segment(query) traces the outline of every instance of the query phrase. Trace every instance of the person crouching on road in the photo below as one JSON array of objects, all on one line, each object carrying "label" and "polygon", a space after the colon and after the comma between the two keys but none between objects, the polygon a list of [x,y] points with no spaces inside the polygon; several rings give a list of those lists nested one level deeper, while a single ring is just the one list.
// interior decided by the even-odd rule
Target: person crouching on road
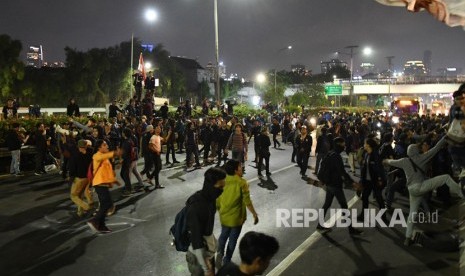
[{"label": "person crouching on road", "polygon": [[[91,141],[87,140],[79,140],[77,147],[71,150],[71,156],[69,166],[70,172],[70,176],[73,181],[71,188],[70,197],[73,202],[77,205],[77,216],[80,217],[84,216],[93,206],[93,202],[92,193],[89,187],[89,182],[87,178],[87,171],[89,166],[92,161],[93,151],[88,147],[91,145]],[[83,195],[85,195],[87,202],[83,201]]]},{"label": "person crouching on road", "polygon": [[[218,242],[218,252],[216,262],[216,268],[220,268],[222,264],[225,264],[230,262],[240,234],[246,219],[246,208],[251,212],[254,218],[254,224],[257,224],[259,220],[250,197],[249,185],[243,177],[241,162],[234,160],[230,160],[225,164],[224,168],[227,174],[225,182],[225,186],[221,195],[216,201],[217,209],[219,213],[222,229]],[[228,245],[226,249],[226,254],[224,255],[227,240],[228,241]]]},{"label": "person crouching on road", "polygon": [[204,175],[204,181],[202,190],[198,191],[188,198],[186,205],[187,207],[186,218],[187,228],[190,234],[190,238],[191,244],[186,255],[186,260],[188,264],[188,268],[192,275],[198,276],[203,275],[213,276],[215,271],[214,267],[214,255],[216,251],[216,240],[213,234],[214,223],[216,210],[215,205],[216,199],[222,194],[225,183],[226,174],[224,170],[219,168],[214,167],[207,170]]},{"label": "person crouching on road", "polygon": [[93,156],[93,174],[94,176],[92,184],[98,196],[100,206],[95,216],[87,222],[88,226],[95,232],[104,233],[110,233],[111,231],[105,224],[105,220],[107,213],[113,206],[110,190],[114,183],[120,185],[117,181],[110,160],[111,159],[117,156],[121,156],[121,150],[109,152],[108,144],[103,140],[97,140],[95,146],[96,152]]}]

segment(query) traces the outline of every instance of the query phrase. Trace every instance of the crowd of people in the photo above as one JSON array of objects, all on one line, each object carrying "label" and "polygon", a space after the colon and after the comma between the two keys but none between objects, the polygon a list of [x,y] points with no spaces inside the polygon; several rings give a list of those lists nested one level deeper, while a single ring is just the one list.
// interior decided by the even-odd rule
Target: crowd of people
[{"label": "crowd of people", "polygon": [[[298,164],[303,181],[313,181],[307,174],[311,153],[315,147],[316,165],[311,172],[317,175],[321,161],[330,154],[334,168],[326,184],[326,198],[323,208],[325,215],[335,196],[342,208],[348,208],[342,188],[357,186],[353,177],[358,169],[362,189],[358,189],[364,209],[368,208],[369,195],[373,193],[380,209],[392,209],[396,191],[410,196],[410,209],[405,244],[412,244],[413,217],[421,204],[424,211],[429,211],[428,202],[434,189],[443,204],[451,204],[451,191],[462,198],[462,187],[454,179],[465,185],[464,138],[465,83],[453,94],[454,102],[448,116],[432,114],[424,115],[408,114],[401,117],[399,123],[393,123],[388,115],[372,113],[358,114],[328,112],[319,114],[315,125],[307,114],[276,113],[240,119],[226,112],[216,117],[207,117],[209,105],[205,102],[204,118],[192,119],[189,100],[180,106],[174,116],[170,116],[167,103],[160,108],[159,117],[153,117],[153,106],[149,98],[139,102],[136,95],[124,109],[114,102],[109,106],[109,117],[104,119],[89,118],[85,125],[72,119],[80,115],[78,105],[72,99],[68,107],[69,123],[59,126],[53,123],[48,126],[38,122],[32,140],[37,150],[35,175],[45,174],[44,165],[48,159],[57,164],[63,177],[72,181],[71,200],[77,205],[77,216],[94,216],[87,223],[92,230],[102,233],[112,232],[105,224],[105,218],[116,210],[108,190],[117,182],[115,171],[118,167],[123,181],[122,196],[126,197],[151,186],[160,189],[165,187],[158,177],[163,166],[175,166],[181,154],[185,154],[184,168],[187,173],[195,169],[212,166],[206,170],[203,189],[187,201],[190,205],[203,204],[205,208],[193,208],[189,222],[192,241],[188,262],[194,267],[192,271],[211,273],[209,254],[217,252],[217,267],[230,263],[248,208],[258,224],[258,216],[250,199],[247,182],[243,178],[245,163],[249,158],[249,144],[253,137],[253,150],[258,176],[263,178],[262,171],[270,176],[271,145],[279,152],[282,143],[292,145],[289,162]],[[15,123],[6,139],[12,158],[11,173],[20,176],[19,164],[20,148],[29,138],[21,129],[19,124]],[[219,212],[222,230],[218,250],[205,250],[205,237],[211,236],[216,208]],[[97,211],[90,192],[89,187],[93,187],[99,198],[99,206]],[[90,163],[94,177],[90,184],[87,176]],[[349,234],[360,234],[361,230],[349,226]],[[139,158],[143,158],[144,168],[139,172],[137,165]],[[341,156],[344,151],[347,155],[348,173]],[[318,223],[317,231],[327,232],[331,230]],[[137,178],[137,184],[132,185],[131,174]],[[250,265],[254,260],[249,258],[244,262]],[[365,212],[361,211],[359,218],[363,219]],[[455,128],[457,135],[452,133]]]}]

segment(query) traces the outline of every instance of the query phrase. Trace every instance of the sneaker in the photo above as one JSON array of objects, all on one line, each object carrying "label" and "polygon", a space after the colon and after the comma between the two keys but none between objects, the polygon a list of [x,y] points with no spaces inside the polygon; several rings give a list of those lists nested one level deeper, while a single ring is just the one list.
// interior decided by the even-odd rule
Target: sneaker
[{"label": "sneaker", "polygon": [[459,173],[459,178],[465,178],[465,168],[463,170],[462,168],[460,175]]},{"label": "sneaker", "polygon": [[166,187],[164,186],[159,184],[154,187],[157,189],[162,189]]},{"label": "sneaker", "polygon": [[198,169],[202,168],[201,164],[196,164],[198,165],[194,165],[196,166],[193,168]]},{"label": "sneaker", "polygon": [[266,175],[272,175],[272,173],[268,171],[267,173],[266,171]]},{"label": "sneaker", "polygon": [[172,163],[168,161],[164,164],[167,165],[171,165]]},{"label": "sneaker", "polygon": [[404,244],[405,246],[409,246],[413,244],[413,240],[411,238],[407,238],[404,240]]},{"label": "sneaker", "polygon": [[39,172],[35,172],[34,175],[39,176],[43,174]]},{"label": "sneaker", "polygon": [[364,232],[363,231],[352,227],[350,228],[349,229],[349,234],[352,235],[360,235]]},{"label": "sneaker", "polygon": [[177,163],[181,163],[179,161],[175,160],[174,159],[173,164]]},{"label": "sneaker", "polygon": [[111,205],[113,206],[107,211],[107,216],[112,216],[114,214],[116,210],[116,206],[115,205]]},{"label": "sneaker", "polygon": [[98,228],[99,228],[97,224],[92,220],[89,220],[87,223],[87,224],[91,230],[95,233],[99,232]]},{"label": "sneaker", "polygon": [[324,234],[329,232],[333,229],[319,225],[317,225],[316,229],[320,234]]},{"label": "sneaker", "polygon": [[122,196],[124,197],[128,197],[131,196],[132,192],[133,191],[125,190],[122,192]]},{"label": "sneaker", "polygon": [[219,270],[222,267],[223,263],[223,257],[224,257],[222,253],[217,252],[215,258],[215,268]]},{"label": "sneaker", "polygon": [[109,233],[110,233],[113,231],[106,226],[103,226],[99,228],[98,231],[99,232],[104,234]]},{"label": "sneaker", "polygon": [[262,173],[258,173],[258,177],[261,178],[263,177],[263,174]]},{"label": "sneaker", "polygon": [[24,176],[24,174],[20,172],[13,175],[17,176]]}]

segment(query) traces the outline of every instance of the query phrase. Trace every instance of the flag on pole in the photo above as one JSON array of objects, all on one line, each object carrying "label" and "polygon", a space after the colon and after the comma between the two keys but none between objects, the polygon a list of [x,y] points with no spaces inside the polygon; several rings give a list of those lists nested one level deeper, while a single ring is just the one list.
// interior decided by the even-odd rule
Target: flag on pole
[{"label": "flag on pole", "polygon": [[145,66],[142,54],[141,52],[140,54],[138,68],[138,69],[140,73],[143,77],[144,82],[145,81],[146,75],[145,70]]}]

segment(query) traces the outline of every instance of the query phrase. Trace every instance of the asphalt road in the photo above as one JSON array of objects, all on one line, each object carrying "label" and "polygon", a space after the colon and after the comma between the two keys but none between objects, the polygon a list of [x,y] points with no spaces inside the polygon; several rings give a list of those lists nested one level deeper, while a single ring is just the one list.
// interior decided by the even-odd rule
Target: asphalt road
[{"label": "asphalt road", "polygon": [[[82,219],[73,218],[74,206],[68,198],[69,188],[58,175],[32,176],[17,178],[0,178],[0,270],[3,275],[189,275],[184,254],[172,248],[168,230],[174,221],[174,216],[182,207],[188,196],[201,188],[205,168],[186,173],[182,168],[162,170],[160,178],[166,189],[138,193],[128,198],[120,198],[120,190],[114,189],[112,194],[117,206],[117,212],[109,218],[107,225],[114,232],[103,235],[93,234]],[[366,229],[361,237],[351,237],[345,229],[336,229],[324,237],[315,231],[316,223],[310,223],[309,227],[287,228],[276,226],[276,208],[322,208],[325,191],[300,179],[299,170],[290,162],[291,146],[283,146],[283,150],[271,149],[271,177],[259,180],[252,162],[247,162],[245,178],[249,181],[253,203],[259,215],[260,223],[254,226],[250,215],[243,228],[242,234],[251,230],[263,232],[275,236],[280,243],[280,250],[272,260],[269,270],[273,275],[459,275],[459,252],[439,252],[416,246],[406,248],[402,245],[404,231],[401,227],[380,229],[376,228]],[[352,190],[345,190],[346,197],[359,210],[362,206]],[[444,232],[454,227],[453,220],[439,220]],[[459,214],[445,209],[441,215],[451,218]],[[406,198],[400,198],[396,205],[405,209],[407,203]],[[218,219],[215,224],[215,235],[219,237],[220,227]],[[232,261],[239,262],[239,254],[236,250]],[[309,162],[312,167],[315,161],[313,156]],[[251,151],[249,159],[254,158]],[[333,206],[338,206],[335,200]]]}]

